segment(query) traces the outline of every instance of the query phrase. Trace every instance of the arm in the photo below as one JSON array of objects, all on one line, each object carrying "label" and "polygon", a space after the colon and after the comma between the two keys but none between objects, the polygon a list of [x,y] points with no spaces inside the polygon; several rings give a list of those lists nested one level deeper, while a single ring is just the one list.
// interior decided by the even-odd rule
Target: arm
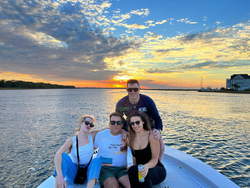
[{"label": "arm", "polygon": [[65,185],[66,188],[66,183],[63,177],[62,172],[61,166],[62,162],[62,154],[67,151],[70,147],[71,145],[72,147],[73,142],[72,138],[68,138],[70,139],[67,139],[63,146],[58,150],[55,156],[54,161],[57,174],[56,179],[56,185],[57,183],[56,187],[61,187],[59,186]]},{"label": "arm", "polygon": [[[128,115],[129,108],[126,107],[126,101],[128,97],[129,96],[126,96],[124,97],[117,102],[115,111],[120,113],[124,116],[123,117],[127,115]],[[122,129],[123,129],[127,131],[128,131],[127,127],[127,123],[126,120],[124,120]],[[127,113],[124,112],[126,111]]]},{"label": "arm", "polygon": [[91,131],[90,133],[92,136],[94,142],[95,137],[97,133],[106,129],[110,129],[108,128],[103,128],[103,129]]},{"label": "arm", "polygon": [[150,97],[148,101],[147,99],[148,104],[147,105],[147,109],[150,110],[148,115],[154,120],[155,124],[155,128],[158,130],[162,130],[163,126],[162,128],[162,120],[160,116],[157,108],[154,102]]},{"label": "arm", "polygon": [[123,116],[124,114],[124,108],[123,110],[124,106],[123,103],[124,105],[124,98],[121,99],[117,102],[115,111],[121,113]]},{"label": "arm", "polygon": [[146,101],[145,99],[147,108],[149,110],[148,113],[148,114],[154,122],[155,124],[155,130],[154,128],[151,132],[154,136],[155,139],[160,140],[161,136],[161,131],[163,127],[162,124],[162,120],[160,116],[156,106],[153,100],[149,97],[148,97]]},{"label": "arm", "polygon": [[128,146],[128,133],[129,135],[128,131],[127,131],[123,129],[121,129],[121,132],[124,142],[125,140]]},{"label": "arm", "polygon": [[145,178],[147,174],[149,169],[152,168],[153,168],[157,165],[159,157],[160,149],[159,141],[155,139],[154,139],[152,134],[150,134],[150,136],[149,140],[152,156],[151,160],[147,163],[145,164],[143,170],[142,169],[142,174]]},{"label": "arm", "polygon": [[136,159],[137,158],[133,157],[133,165],[136,165]]},{"label": "arm", "polygon": [[154,129],[150,131],[153,135],[154,137],[154,139],[160,140],[161,136],[161,134],[160,130],[156,129]]}]

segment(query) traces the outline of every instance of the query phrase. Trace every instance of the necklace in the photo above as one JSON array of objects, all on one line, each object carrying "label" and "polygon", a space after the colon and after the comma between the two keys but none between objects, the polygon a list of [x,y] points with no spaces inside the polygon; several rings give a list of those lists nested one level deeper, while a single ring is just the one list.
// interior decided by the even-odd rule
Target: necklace
[{"label": "necklace", "polygon": [[139,141],[145,136],[149,134],[147,132],[141,135],[142,136],[138,136],[137,135],[136,140]]}]

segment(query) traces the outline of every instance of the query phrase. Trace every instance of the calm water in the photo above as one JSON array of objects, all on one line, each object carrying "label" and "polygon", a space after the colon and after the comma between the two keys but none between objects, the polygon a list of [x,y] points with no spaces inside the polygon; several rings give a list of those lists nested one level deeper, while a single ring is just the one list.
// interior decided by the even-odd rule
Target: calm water
[{"label": "calm water", "polygon": [[[36,187],[51,175],[54,169],[54,165],[53,161],[54,155],[67,138],[72,136],[77,125],[77,117],[84,113],[96,115],[97,121],[97,129],[101,128],[108,125],[108,117],[110,113],[114,111],[116,102],[127,93],[123,90],[87,89],[58,89],[56,90],[0,90],[0,127],[1,131],[0,180],[0,187]],[[143,93],[153,98],[157,106],[164,123],[164,127],[163,136],[165,144],[185,152],[201,160],[214,168],[229,178],[241,187],[250,187],[250,95],[244,94],[202,93],[187,91],[148,91],[142,90]]]}]

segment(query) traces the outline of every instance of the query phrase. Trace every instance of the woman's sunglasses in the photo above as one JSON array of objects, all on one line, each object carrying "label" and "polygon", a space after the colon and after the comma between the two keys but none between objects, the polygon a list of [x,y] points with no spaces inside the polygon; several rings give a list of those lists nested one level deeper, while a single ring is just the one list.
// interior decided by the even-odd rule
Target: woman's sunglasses
[{"label": "woman's sunglasses", "polygon": [[129,92],[132,92],[134,89],[134,92],[138,92],[139,88],[127,88],[128,93]]},{"label": "woman's sunglasses", "polygon": [[139,125],[140,123],[140,121],[136,121],[134,122],[130,122],[129,125],[134,126],[135,124]]},{"label": "woman's sunglasses", "polygon": [[90,121],[85,121],[85,125],[88,125],[86,126],[90,125],[90,127],[94,127],[95,125],[94,124],[89,122]]}]

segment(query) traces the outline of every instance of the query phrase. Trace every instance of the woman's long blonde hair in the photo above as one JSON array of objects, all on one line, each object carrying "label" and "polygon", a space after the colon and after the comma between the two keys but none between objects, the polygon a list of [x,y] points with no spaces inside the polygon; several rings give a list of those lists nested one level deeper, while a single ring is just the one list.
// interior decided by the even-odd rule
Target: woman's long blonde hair
[{"label": "woman's long blonde hair", "polygon": [[[84,114],[80,116],[79,119],[78,128],[75,129],[75,135],[78,135],[80,131],[80,128],[82,127],[80,127],[83,122],[84,122],[86,118],[91,118],[92,120],[93,125],[96,121],[95,117],[92,115],[88,115]],[[72,145],[71,145],[69,149],[70,154],[71,153]]]}]

